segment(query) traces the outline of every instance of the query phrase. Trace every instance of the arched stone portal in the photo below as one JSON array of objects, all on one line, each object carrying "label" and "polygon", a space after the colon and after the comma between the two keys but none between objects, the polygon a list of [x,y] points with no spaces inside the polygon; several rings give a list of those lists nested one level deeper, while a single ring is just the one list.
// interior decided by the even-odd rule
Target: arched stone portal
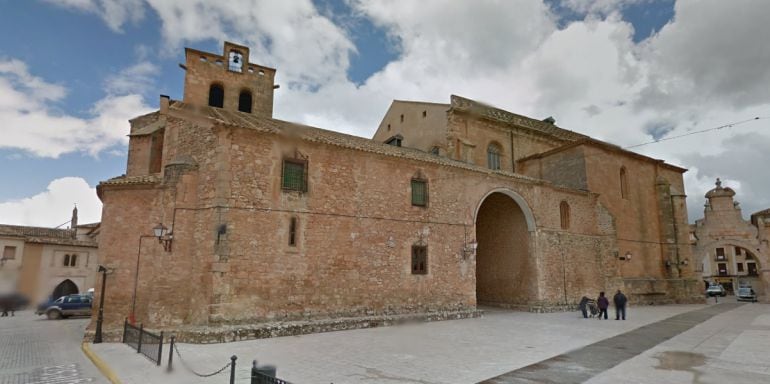
[{"label": "arched stone portal", "polygon": [[78,289],[77,285],[70,280],[66,279],[58,285],[56,287],[53,291],[52,298],[57,299],[62,296],[79,293],[79,289]]},{"label": "arched stone portal", "polygon": [[537,278],[535,265],[530,256],[530,232],[534,230],[534,218],[522,197],[508,190],[497,190],[489,193],[483,200],[476,213],[476,238],[478,245],[476,256],[476,295],[478,304],[508,307],[524,306],[537,299]]}]

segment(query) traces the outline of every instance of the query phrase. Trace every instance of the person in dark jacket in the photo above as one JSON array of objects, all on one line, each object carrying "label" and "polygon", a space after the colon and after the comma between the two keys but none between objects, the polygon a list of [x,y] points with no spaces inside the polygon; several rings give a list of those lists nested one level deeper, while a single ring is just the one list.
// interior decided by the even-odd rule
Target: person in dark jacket
[{"label": "person in dark jacket", "polygon": [[588,318],[588,312],[587,314],[588,307],[588,303],[590,300],[587,296],[583,296],[579,304],[579,308],[582,313],[583,317],[584,318]]},{"label": "person in dark jacket", "polygon": [[627,299],[625,295],[619,289],[613,299],[616,310],[616,320],[620,320],[622,315],[622,320],[625,320],[626,314],[626,309]]},{"label": "person in dark jacket", "polygon": [[605,297],[605,292],[602,291],[597,301],[598,306],[600,310],[599,317],[598,317],[600,320],[603,314],[604,320],[608,319],[608,317],[607,310],[609,306],[609,302],[606,296]]}]

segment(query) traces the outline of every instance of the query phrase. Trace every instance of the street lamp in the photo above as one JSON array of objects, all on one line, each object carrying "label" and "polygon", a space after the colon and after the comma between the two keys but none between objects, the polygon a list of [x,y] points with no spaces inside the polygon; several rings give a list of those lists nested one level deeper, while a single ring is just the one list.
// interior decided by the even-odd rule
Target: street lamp
[{"label": "street lamp", "polygon": [[159,243],[163,244],[164,249],[167,253],[171,251],[171,246],[173,238],[172,230],[165,227],[163,224],[160,223],[153,228],[154,234],[158,239]]},{"label": "street lamp", "polygon": [[102,334],[103,312],[104,303],[106,280],[106,276],[108,269],[101,265],[99,265],[98,272],[102,273],[102,281],[100,295],[100,299],[99,308],[96,326],[96,331],[93,343],[102,343]]},{"label": "street lamp", "polygon": [[157,238],[159,243],[163,245],[164,250],[167,252],[171,252],[171,247],[173,238],[172,229],[165,227],[161,222],[153,228],[153,235],[140,235],[137,253],[136,265],[134,273],[134,284],[132,298],[131,308],[129,316],[129,321],[131,324],[135,324],[135,315],[137,294],[140,262],[142,246],[142,240],[146,238]]}]

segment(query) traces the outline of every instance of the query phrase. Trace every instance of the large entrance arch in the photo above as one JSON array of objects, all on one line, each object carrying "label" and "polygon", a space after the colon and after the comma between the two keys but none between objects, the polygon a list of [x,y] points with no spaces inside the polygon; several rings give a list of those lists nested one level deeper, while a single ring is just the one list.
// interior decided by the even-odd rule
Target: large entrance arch
[{"label": "large entrance arch", "polygon": [[79,289],[75,283],[68,279],[66,279],[56,286],[52,294],[52,299],[56,299],[62,296],[79,293]]},{"label": "large entrance arch", "polygon": [[476,255],[476,296],[478,304],[508,307],[514,307],[526,305],[537,298],[537,277],[534,262],[531,257],[530,233],[534,231],[535,225],[532,213],[523,198],[510,190],[500,189],[488,193],[483,199],[476,212],[476,239],[478,243]]}]

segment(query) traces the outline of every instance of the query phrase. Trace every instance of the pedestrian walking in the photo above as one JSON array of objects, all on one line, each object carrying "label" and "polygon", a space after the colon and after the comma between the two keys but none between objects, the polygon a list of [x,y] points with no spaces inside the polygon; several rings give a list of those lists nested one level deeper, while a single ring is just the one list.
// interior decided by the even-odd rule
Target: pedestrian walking
[{"label": "pedestrian walking", "polygon": [[7,317],[10,305],[10,301],[8,297],[2,296],[0,296],[0,310],[2,310],[2,314],[0,314],[0,317]]},{"label": "pedestrian walking", "polygon": [[599,318],[600,320],[603,314],[604,320],[608,319],[607,308],[608,310],[609,302],[606,296],[605,297],[605,292],[601,291],[599,297],[597,301],[600,311]]},{"label": "pedestrian walking", "polygon": [[621,320],[619,319],[626,320],[626,309],[627,299],[625,295],[620,291],[622,290],[617,290],[617,293],[614,295],[613,300],[616,310],[616,320]]},{"label": "pedestrian walking", "polygon": [[583,296],[579,304],[579,308],[582,313],[583,317],[584,318],[588,318],[588,303],[590,300],[587,296]]}]

